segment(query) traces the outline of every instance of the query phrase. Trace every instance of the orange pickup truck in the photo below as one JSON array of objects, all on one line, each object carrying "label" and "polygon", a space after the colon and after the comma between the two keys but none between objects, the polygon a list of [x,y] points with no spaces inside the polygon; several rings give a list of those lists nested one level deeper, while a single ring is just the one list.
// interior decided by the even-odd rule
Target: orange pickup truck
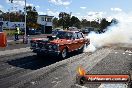
[{"label": "orange pickup truck", "polygon": [[58,31],[56,35],[52,36],[47,36],[47,38],[46,39],[42,38],[35,38],[31,40],[31,48],[33,51],[33,52],[37,53],[38,56],[47,55],[47,54],[50,55],[56,55],[62,58],[66,58],[68,56],[68,52],[69,53],[76,50],[77,51],[82,52],[84,51],[84,47],[89,45],[90,44],[90,40],[84,37],[83,33],[78,31]]}]

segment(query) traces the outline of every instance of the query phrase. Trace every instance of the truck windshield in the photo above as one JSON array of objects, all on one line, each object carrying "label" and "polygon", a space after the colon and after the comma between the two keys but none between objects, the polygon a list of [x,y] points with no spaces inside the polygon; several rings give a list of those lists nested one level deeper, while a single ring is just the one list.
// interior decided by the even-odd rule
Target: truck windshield
[{"label": "truck windshield", "polygon": [[62,39],[71,39],[72,37],[72,33],[68,32],[58,32],[58,34],[56,36],[57,38]]}]

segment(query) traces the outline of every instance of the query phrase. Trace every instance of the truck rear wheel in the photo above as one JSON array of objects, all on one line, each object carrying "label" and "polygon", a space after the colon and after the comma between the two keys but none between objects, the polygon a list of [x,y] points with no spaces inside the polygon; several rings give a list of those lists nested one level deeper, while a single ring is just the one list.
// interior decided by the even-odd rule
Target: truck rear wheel
[{"label": "truck rear wheel", "polygon": [[80,50],[79,48],[78,51],[79,53],[83,53],[85,49],[87,46],[85,43]]}]

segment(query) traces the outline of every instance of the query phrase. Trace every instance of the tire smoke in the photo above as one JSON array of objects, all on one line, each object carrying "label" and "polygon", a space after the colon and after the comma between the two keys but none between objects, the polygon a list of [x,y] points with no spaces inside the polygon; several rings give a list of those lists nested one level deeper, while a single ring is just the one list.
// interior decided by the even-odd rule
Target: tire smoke
[{"label": "tire smoke", "polygon": [[108,27],[107,28],[105,32],[101,34],[98,34],[94,32],[92,32],[89,34],[88,34],[87,38],[90,38],[90,43],[89,47],[85,49],[85,52],[93,52],[98,48],[109,45],[109,44],[113,45],[111,44],[127,43],[132,43],[132,14],[121,13],[113,16],[112,17],[118,20],[118,23],[116,24],[112,24]]}]

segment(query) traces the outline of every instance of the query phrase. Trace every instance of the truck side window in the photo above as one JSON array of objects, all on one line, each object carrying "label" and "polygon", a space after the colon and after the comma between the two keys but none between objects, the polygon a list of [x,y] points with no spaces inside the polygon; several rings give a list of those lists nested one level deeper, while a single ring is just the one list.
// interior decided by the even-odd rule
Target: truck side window
[{"label": "truck side window", "polygon": [[82,32],[81,34],[84,39],[84,34]]},{"label": "truck side window", "polygon": [[77,36],[77,33],[73,33],[73,38],[75,39],[79,38]]},{"label": "truck side window", "polygon": [[78,33],[78,38],[81,39],[79,38],[83,38],[82,34],[78,32],[77,35]]}]

